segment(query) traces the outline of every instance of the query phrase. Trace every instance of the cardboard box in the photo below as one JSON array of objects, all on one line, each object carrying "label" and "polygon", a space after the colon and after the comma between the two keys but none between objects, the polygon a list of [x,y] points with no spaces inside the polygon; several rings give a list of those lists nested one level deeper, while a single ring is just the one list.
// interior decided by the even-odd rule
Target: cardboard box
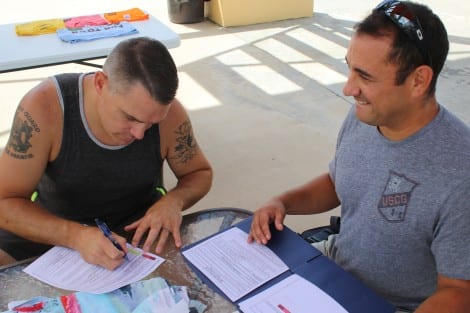
[{"label": "cardboard box", "polygon": [[211,20],[224,27],[245,25],[304,17],[309,17],[313,15],[313,0],[210,0],[208,16]]}]

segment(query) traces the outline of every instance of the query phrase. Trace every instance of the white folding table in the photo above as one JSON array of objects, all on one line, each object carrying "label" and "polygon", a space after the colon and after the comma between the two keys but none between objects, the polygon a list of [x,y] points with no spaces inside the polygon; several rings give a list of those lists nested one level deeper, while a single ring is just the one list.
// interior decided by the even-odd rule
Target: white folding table
[{"label": "white folding table", "polygon": [[56,33],[31,36],[17,36],[15,29],[15,24],[6,24],[0,25],[0,73],[8,72],[52,65],[67,63],[81,63],[91,65],[85,61],[99,58],[106,57],[115,45],[121,41],[130,38],[143,36],[153,38],[159,40],[168,48],[173,48],[179,46],[180,42],[179,35],[172,30],[153,16],[149,16],[149,20],[133,22],[131,23],[137,28],[138,33],[125,36],[107,38],[71,44],[61,41]]}]

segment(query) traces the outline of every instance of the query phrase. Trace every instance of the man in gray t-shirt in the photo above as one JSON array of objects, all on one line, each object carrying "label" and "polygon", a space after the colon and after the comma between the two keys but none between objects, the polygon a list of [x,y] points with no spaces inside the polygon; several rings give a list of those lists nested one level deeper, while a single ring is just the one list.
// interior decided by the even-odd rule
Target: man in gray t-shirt
[{"label": "man in gray t-shirt", "polygon": [[446,31],[440,19],[426,6],[409,2],[385,1],[380,4],[364,20],[357,24],[346,57],[350,73],[343,91],[345,95],[354,97],[355,103],[345,120],[339,135],[335,157],[331,162],[329,171],[307,183],[273,198],[255,212],[248,240],[265,244],[272,237],[268,225],[273,222],[280,231],[286,214],[308,214],[324,212],[341,205],[341,232],[322,244],[329,257],[396,306],[397,310],[421,312],[467,312],[470,305],[470,220],[470,128],[437,102],[435,95],[436,82],[448,53],[448,41]]},{"label": "man in gray t-shirt", "polygon": [[391,141],[382,135],[377,128],[360,122],[352,108],[340,134],[335,158],[330,164],[330,175],[342,206],[342,227],[340,236],[335,236],[329,247],[330,256],[345,269],[358,277],[397,306],[414,308],[436,290],[438,273],[450,277],[459,277],[470,279],[470,228],[467,224],[470,220],[470,133],[468,127],[443,107],[439,105],[439,111],[432,121],[416,133],[400,141]]}]

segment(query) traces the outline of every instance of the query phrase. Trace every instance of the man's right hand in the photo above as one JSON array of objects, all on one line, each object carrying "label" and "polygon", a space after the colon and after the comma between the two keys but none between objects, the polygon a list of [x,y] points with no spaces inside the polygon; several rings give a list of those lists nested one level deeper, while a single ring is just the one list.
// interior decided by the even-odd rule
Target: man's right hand
[{"label": "man's right hand", "polygon": [[84,260],[89,263],[101,266],[109,270],[114,270],[126,260],[124,257],[128,250],[126,244],[126,239],[114,233],[113,234],[114,239],[120,244],[124,251],[124,252],[116,248],[113,244],[97,227],[91,226],[84,226],[83,230],[80,231],[78,236],[76,239],[76,249],[81,255]]},{"label": "man's right hand", "polygon": [[286,215],[286,209],[284,204],[280,200],[276,199],[273,199],[255,211],[250,231],[248,238],[248,242],[251,243],[255,241],[261,244],[266,244],[271,238],[271,234],[269,225],[274,222],[276,229],[280,231],[283,229],[283,222]]}]

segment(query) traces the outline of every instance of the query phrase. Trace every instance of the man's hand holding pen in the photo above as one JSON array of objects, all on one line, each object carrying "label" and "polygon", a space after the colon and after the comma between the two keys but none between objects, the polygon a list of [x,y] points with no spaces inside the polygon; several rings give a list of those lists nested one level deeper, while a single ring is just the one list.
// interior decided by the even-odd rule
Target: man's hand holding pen
[{"label": "man's hand holding pen", "polygon": [[95,222],[98,227],[106,238],[112,243],[114,247],[124,253],[124,258],[128,259],[126,257],[127,251],[122,247],[126,247],[126,245],[122,245],[115,239],[113,234],[105,222],[102,221],[97,218],[95,218]]},{"label": "man's hand holding pen", "polygon": [[84,260],[89,263],[101,266],[109,270],[113,270],[120,266],[123,262],[127,262],[125,256],[128,252],[126,239],[125,238],[114,233],[111,233],[113,239],[122,249],[122,251],[118,249],[115,245],[103,232],[99,227],[84,226],[80,225],[81,229],[77,234],[77,238],[73,238],[75,243],[73,246],[75,250],[78,250]]},{"label": "man's hand holding pen", "polygon": [[[134,235],[132,239],[132,246],[139,246],[141,243],[143,251],[149,251],[154,247],[155,254],[161,254],[168,238],[173,237],[176,248],[181,247],[182,243],[180,232],[180,227],[182,220],[181,204],[171,197],[166,196],[166,190],[162,187],[156,189],[163,196],[148,209],[146,214],[141,218],[133,223],[125,227],[125,231],[134,231]],[[112,232],[108,227],[105,222],[95,218],[96,227],[88,227],[79,234],[87,239],[81,239],[77,242],[82,245],[77,249],[88,263],[99,265],[111,270],[115,269],[127,259],[126,255],[128,251],[126,239]],[[101,233],[97,237],[96,233],[97,231]]]}]

